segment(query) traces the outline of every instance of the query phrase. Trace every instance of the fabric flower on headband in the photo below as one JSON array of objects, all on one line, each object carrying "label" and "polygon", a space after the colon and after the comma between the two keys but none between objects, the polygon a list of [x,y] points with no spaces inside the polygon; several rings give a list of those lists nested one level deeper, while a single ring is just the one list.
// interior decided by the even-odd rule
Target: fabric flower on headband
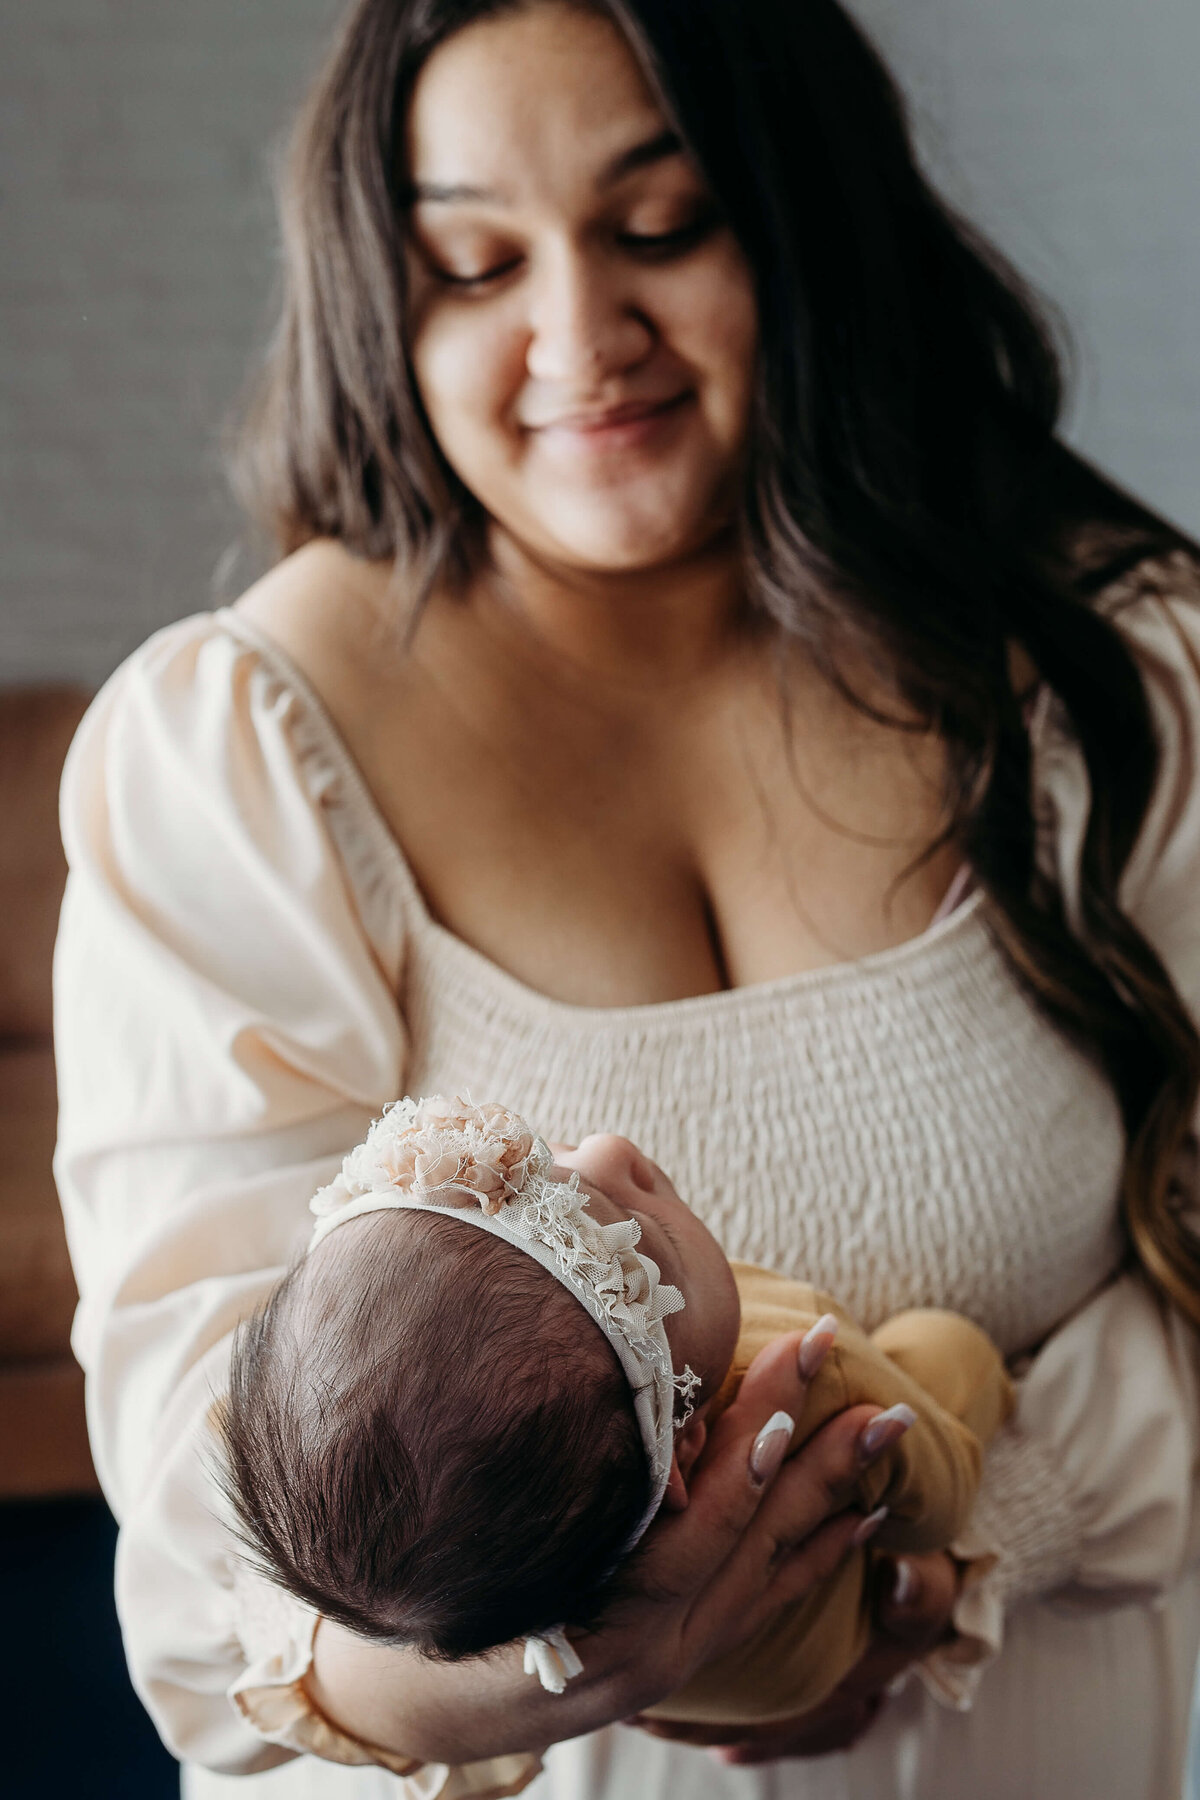
[{"label": "fabric flower on headband", "polygon": [[311,1211],[326,1218],[349,1200],[391,1188],[431,1202],[454,1205],[453,1195],[461,1195],[464,1205],[476,1201],[490,1217],[524,1188],[537,1140],[521,1118],[493,1102],[477,1106],[460,1098],[448,1100],[437,1096],[415,1101],[406,1098],[387,1107],[364,1141],[345,1158],[341,1174],[312,1200]]}]

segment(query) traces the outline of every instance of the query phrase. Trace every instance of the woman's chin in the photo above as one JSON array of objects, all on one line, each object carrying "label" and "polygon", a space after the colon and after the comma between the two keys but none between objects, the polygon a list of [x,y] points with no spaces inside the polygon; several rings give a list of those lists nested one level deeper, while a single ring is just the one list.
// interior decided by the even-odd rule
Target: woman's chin
[{"label": "woman's chin", "polygon": [[572,568],[616,575],[632,575],[675,564],[704,549],[712,534],[712,519],[672,518],[669,513],[632,518],[607,512],[593,513],[563,509],[538,532],[548,555]]}]

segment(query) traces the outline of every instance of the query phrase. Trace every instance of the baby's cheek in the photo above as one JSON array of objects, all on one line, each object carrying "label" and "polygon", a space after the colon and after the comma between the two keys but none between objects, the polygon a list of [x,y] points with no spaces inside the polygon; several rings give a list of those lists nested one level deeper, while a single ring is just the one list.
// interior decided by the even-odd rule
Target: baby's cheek
[{"label": "baby's cheek", "polygon": [[676,1456],[681,1474],[686,1483],[702,1451],[707,1438],[706,1407],[693,1416],[676,1440]]}]

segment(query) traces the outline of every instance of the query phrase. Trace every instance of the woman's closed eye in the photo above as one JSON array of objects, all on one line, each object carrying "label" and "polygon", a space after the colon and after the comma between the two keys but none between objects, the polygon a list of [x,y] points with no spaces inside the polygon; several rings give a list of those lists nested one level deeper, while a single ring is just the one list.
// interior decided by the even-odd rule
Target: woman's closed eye
[{"label": "woman's closed eye", "polygon": [[642,233],[630,231],[619,234],[617,240],[622,247],[644,256],[667,258],[672,255],[685,253],[708,238],[717,227],[719,220],[716,212],[706,211],[682,225],[667,231],[655,233]]},{"label": "woman's closed eye", "polygon": [[498,282],[521,265],[522,258],[515,257],[477,273],[456,272],[431,263],[430,267],[435,278],[446,285],[463,288],[478,288]]},{"label": "woman's closed eye", "polygon": [[[706,212],[680,226],[667,231],[653,233],[626,231],[616,233],[613,240],[618,247],[641,260],[666,261],[685,254],[702,243],[717,228],[718,216],[713,212]],[[442,266],[432,257],[428,263],[435,278],[446,285],[463,289],[481,289],[500,282],[520,268],[525,259],[518,253],[477,271],[456,270]]]}]

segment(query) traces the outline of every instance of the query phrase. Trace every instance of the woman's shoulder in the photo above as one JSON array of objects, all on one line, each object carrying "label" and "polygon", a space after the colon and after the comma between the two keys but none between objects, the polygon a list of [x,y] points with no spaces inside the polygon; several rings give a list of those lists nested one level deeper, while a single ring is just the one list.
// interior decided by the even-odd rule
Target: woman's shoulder
[{"label": "woman's shoulder", "polygon": [[1096,598],[1132,650],[1141,671],[1154,722],[1160,760],[1155,791],[1121,886],[1127,903],[1148,935],[1161,946],[1186,948],[1193,984],[1200,954],[1200,598],[1200,558],[1188,548],[1178,547],[1142,560]]},{"label": "woman's shoulder", "polygon": [[1159,791],[1160,803],[1168,790],[1174,790],[1174,806],[1184,803],[1190,791],[1200,804],[1200,767],[1197,763],[1197,748],[1200,743],[1200,550],[1182,541],[1138,553],[1134,551],[1094,591],[1093,604],[1121,635],[1138,664],[1152,711],[1160,750]]},{"label": "woman's shoulder", "polygon": [[394,642],[401,636],[387,619],[385,605],[392,577],[389,570],[357,560],[336,543],[322,540],[307,545],[275,564],[233,603],[183,617],[155,631],[115,669],[97,695],[93,709],[102,715],[160,701],[180,726],[189,718],[189,702],[210,707],[222,700],[234,709],[251,697],[240,678],[254,665],[294,671],[302,684],[318,691],[334,670],[355,661],[369,663],[375,642],[386,630]]},{"label": "woman's shoulder", "polygon": [[[1101,615],[1119,632],[1138,664],[1156,715],[1168,709],[1178,717],[1200,711],[1200,548],[1178,533],[1122,530],[1102,523],[1079,528],[1054,566],[1057,579],[1067,579],[1081,602]],[[1066,712],[1043,690],[1042,715],[1047,726],[1070,736]],[[1158,717],[1160,739],[1167,719]]]},{"label": "woman's shoulder", "polygon": [[1152,618],[1157,607],[1200,603],[1200,546],[1176,529],[1157,522],[1135,523],[1094,520],[1077,526],[1067,536],[1057,570],[1072,582],[1080,596],[1125,628],[1136,629],[1140,620]]},{"label": "woman's shoulder", "polygon": [[351,892],[369,936],[394,961],[399,920],[396,893],[406,891],[403,861],[336,727],[287,643],[279,644],[283,584],[315,585],[315,558],[289,558],[233,606],[190,616],[160,629],[121,664],[95,698],[71,746],[63,777],[62,824],[69,855],[79,861],[99,826],[136,857],[141,868],[194,866],[200,844],[216,869],[229,857],[285,871],[322,868]]},{"label": "woman's shoulder", "polygon": [[1102,580],[1093,582],[1090,598],[1095,608],[1117,629],[1138,664],[1154,717],[1160,752],[1160,789],[1165,782],[1195,786],[1197,734],[1200,730],[1200,548],[1181,542],[1114,553]]},{"label": "woman's shoulder", "polygon": [[221,755],[221,743],[232,732],[277,728],[290,710],[320,713],[321,688],[339,680],[339,671],[363,653],[379,614],[378,593],[385,579],[333,543],[311,544],[276,564],[233,604],[189,615],[159,629],[123,660],[96,695],[77,741],[83,743],[149,734],[161,745],[189,746],[190,755]]},{"label": "woman's shoulder", "polygon": [[93,698],[68,752],[63,772],[63,802],[67,811],[82,798],[136,787],[146,811],[158,800],[166,808],[176,809],[188,793],[204,790],[211,802],[220,791],[244,784],[250,746],[257,743],[261,762],[263,737],[278,731],[280,723],[254,642],[227,627],[220,611],[196,613],[161,627],[121,662]]},{"label": "woman's shoulder", "polygon": [[[1154,792],[1121,884],[1123,903],[1167,958],[1200,973],[1200,777],[1200,554],[1182,538],[1145,548],[1109,535],[1092,541],[1080,589],[1121,634],[1142,675],[1158,748],[1158,769]],[[1034,716],[1035,781],[1044,847],[1071,891],[1090,806],[1090,785],[1084,761],[1063,706],[1045,689]]]},{"label": "woman's shoulder", "polygon": [[227,610],[225,619],[235,627],[240,624],[277,649],[319,695],[336,718],[342,696],[355,694],[378,678],[380,664],[403,661],[410,596],[408,584],[392,564],[361,560],[335,540],[318,538],[277,563]]}]

